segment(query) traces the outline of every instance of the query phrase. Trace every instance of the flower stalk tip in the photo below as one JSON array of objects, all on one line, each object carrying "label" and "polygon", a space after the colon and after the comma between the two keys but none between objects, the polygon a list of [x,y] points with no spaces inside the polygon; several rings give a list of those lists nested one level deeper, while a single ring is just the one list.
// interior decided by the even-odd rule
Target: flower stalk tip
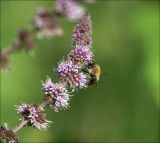
[{"label": "flower stalk tip", "polygon": [[79,2],[78,2],[74,0],[57,0],[55,8],[55,13],[59,15],[63,15],[66,16],[69,20],[74,21],[80,18],[84,13],[84,9]]},{"label": "flower stalk tip", "polygon": [[79,20],[74,30],[72,38],[72,44],[74,48],[77,46],[87,46],[85,47],[90,48],[92,45],[92,39],[91,35],[92,31],[92,27],[90,15],[89,13],[85,13]]}]

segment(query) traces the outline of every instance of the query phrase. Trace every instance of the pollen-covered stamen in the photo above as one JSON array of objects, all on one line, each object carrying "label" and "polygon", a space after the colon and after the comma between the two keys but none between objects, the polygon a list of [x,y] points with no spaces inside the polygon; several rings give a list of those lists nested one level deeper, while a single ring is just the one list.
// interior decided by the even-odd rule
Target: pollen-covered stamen
[{"label": "pollen-covered stamen", "polygon": [[37,35],[39,38],[44,37],[50,36],[61,35],[63,34],[63,31],[58,24],[57,20],[50,11],[47,10],[41,7],[37,9],[36,14],[33,20],[33,25],[37,30],[38,28],[38,32]]},{"label": "pollen-covered stamen", "polygon": [[86,65],[88,62],[92,61],[93,54],[90,49],[85,47],[86,46],[77,46],[76,48],[69,53],[68,58],[75,64]]},{"label": "pollen-covered stamen", "polygon": [[73,89],[77,88],[81,88],[86,87],[86,83],[87,83],[86,79],[86,75],[83,73],[79,71],[81,67],[73,63],[72,61],[68,60],[69,61],[64,61],[59,64],[57,69],[57,73],[60,79],[60,82],[64,84],[69,85],[69,87]]},{"label": "pollen-covered stamen", "polygon": [[45,114],[43,113],[43,109],[39,109],[37,105],[23,104],[20,105],[15,107],[17,107],[17,112],[20,113],[20,118],[21,116],[20,120],[24,119],[27,120],[28,120],[28,121],[27,125],[30,126],[32,126],[39,129],[40,130],[45,130],[49,127],[49,123],[52,122],[45,119]]},{"label": "pollen-covered stamen", "polygon": [[51,79],[50,78],[44,83],[42,83],[42,87],[45,95],[44,98],[46,100],[48,100],[49,97],[50,99],[51,97],[52,101],[50,104],[51,107],[55,109],[55,111],[59,112],[57,111],[60,109],[64,109],[68,107],[69,105],[69,94],[67,90],[64,86],[63,84],[59,83],[52,83]]},{"label": "pollen-covered stamen", "polygon": [[57,0],[57,2],[55,8],[55,12],[60,15],[64,15],[70,20],[76,20],[80,18],[84,13],[84,9],[77,1],[71,0]]}]

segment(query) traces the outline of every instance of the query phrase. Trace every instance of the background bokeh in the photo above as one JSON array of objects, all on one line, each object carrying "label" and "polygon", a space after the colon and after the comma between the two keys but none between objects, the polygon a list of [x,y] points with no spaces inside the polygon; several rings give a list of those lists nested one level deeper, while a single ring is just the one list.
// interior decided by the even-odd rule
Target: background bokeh
[{"label": "background bokeh", "polygon": [[[93,4],[86,4],[85,7],[91,13],[93,26],[93,46],[96,62],[102,67],[102,75],[97,87],[91,87],[85,90],[80,90],[74,93],[75,96],[71,99],[69,111],[67,110],[56,113],[52,110],[47,109],[47,118],[54,122],[46,133],[28,127],[21,130],[18,134],[20,142],[63,142],[61,141],[76,142],[158,142],[159,136],[159,10],[158,1],[112,1],[98,0]],[[52,80],[56,81],[53,69],[57,66],[57,62],[61,60],[71,49],[71,39],[73,28],[76,22],[70,22],[63,17],[60,22],[65,32],[63,36],[39,40],[37,42],[37,47],[32,56],[28,56],[25,52],[19,53],[13,55],[10,64],[11,72],[7,74],[1,72],[1,84],[0,88],[1,98],[1,112],[0,116],[1,120],[1,124],[7,122],[10,127],[14,127],[18,122],[18,117],[14,106],[22,102],[31,103],[40,103],[42,99],[41,80],[45,80],[47,75],[51,76]],[[9,46],[11,42],[15,40],[17,30],[23,27],[31,29],[30,20],[34,16],[35,9],[39,6],[44,6],[52,10],[54,1],[3,1],[1,3],[1,46],[5,47]]]}]

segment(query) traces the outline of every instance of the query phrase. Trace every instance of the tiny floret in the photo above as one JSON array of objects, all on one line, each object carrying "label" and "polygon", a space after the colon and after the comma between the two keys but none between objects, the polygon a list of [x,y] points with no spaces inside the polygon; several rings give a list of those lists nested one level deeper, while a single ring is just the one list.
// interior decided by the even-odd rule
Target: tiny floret
[{"label": "tiny floret", "polygon": [[44,93],[45,96],[44,99],[47,100],[50,98],[52,99],[52,101],[50,105],[53,109],[54,107],[54,109],[57,113],[60,109],[64,109],[68,107],[69,105],[69,94],[67,90],[64,86],[63,84],[59,83],[52,83],[51,79],[50,78],[44,83],[42,83],[42,86]]},{"label": "tiny floret", "polygon": [[80,68],[82,67],[79,66],[74,64],[72,61],[68,60],[69,61],[64,61],[59,64],[57,69],[57,73],[60,79],[60,82],[64,84],[69,85],[69,87],[73,89],[86,87],[87,79],[86,81],[87,76],[84,73],[80,72]]},{"label": "tiny floret", "polygon": [[16,106],[17,110],[17,113],[19,113],[21,118],[19,119],[21,120],[23,119],[28,120],[28,124],[26,125],[31,126],[32,126],[39,129],[40,130],[45,130],[49,127],[49,123],[52,122],[45,119],[45,114],[43,113],[43,109],[39,109],[37,105],[26,104],[22,104],[18,106]]}]

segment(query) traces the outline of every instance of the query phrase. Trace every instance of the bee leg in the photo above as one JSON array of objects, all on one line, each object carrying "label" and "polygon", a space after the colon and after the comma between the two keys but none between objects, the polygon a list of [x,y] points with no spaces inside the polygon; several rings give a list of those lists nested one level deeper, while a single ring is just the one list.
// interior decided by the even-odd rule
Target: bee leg
[{"label": "bee leg", "polygon": [[98,88],[98,83],[96,82],[95,86],[96,84],[96,88]]}]

